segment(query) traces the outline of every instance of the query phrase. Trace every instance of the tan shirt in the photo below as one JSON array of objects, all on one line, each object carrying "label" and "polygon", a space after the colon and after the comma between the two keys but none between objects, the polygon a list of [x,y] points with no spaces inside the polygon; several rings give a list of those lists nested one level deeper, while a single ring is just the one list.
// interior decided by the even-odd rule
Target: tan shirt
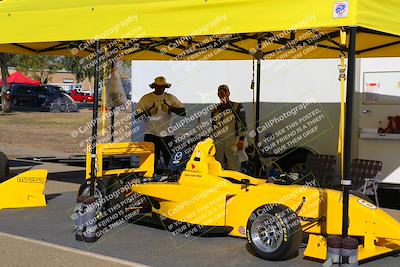
[{"label": "tan shirt", "polygon": [[151,116],[145,119],[145,134],[150,134],[160,136],[172,135],[171,131],[167,131],[172,125],[172,114],[168,110],[168,106],[164,102],[164,101],[172,107],[177,108],[182,108],[185,106],[173,95],[165,92],[159,96],[153,93],[145,94],[139,101],[137,105],[136,111],[139,113],[149,109],[154,103],[155,105],[151,110]]}]

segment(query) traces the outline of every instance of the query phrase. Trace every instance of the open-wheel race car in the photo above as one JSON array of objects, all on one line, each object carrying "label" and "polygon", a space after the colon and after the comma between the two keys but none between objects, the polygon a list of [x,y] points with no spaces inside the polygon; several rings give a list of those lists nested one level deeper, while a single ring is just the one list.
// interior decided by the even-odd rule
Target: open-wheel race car
[{"label": "open-wheel race car", "polygon": [[[322,260],[326,259],[327,253],[326,236],[341,236],[342,208],[342,195],[340,191],[315,187],[312,182],[296,185],[280,185],[269,183],[264,179],[254,178],[235,171],[223,170],[220,163],[214,157],[216,150],[213,140],[209,138],[198,143],[185,168],[179,177],[162,182],[157,182],[152,179],[136,179],[134,183],[128,184],[130,189],[117,198],[125,200],[131,198],[130,205],[125,208],[139,219],[151,218],[169,231],[186,236],[210,233],[224,233],[231,236],[246,238],[251,249],[258,257],[269,260],[286,260],[297,252],[305,234],[309,237],[304,257]],[[351,195],[349,202],[349,224],[348,235],[357,239],[359,243],[358,256],[359,261],[367,260],[373,257],[400,250],[400,224],[381,209],[361,197]],[[129,143],[132,147],[123,149],[123,144],[106,144],[100,145],[100,154],[108,149],[108,155],[134,154],[136,153],[144,155],[136,169],[116,169],[105,171],[99,165],[98,176],[98,183],[96,187],[98,197],[104,197],[106,185],[100,186],[102,176],[119,175],[139,171],[147,177],[153,176],[154,156],[151,143]],[[81,189],[81,193],[88,192],[87,182]],[[111,194],[117,189],[106,191]],[[90,155],[88,157],[88,166],[90,166]]]}]

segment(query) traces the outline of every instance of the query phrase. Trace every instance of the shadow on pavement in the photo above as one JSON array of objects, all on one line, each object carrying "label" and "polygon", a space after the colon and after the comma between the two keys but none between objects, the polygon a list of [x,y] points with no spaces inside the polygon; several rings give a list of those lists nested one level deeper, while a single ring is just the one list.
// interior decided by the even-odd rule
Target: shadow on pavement
[{"label": "shadow on pavement", "polygon": [[37,165],[41,165],[43,163],[38,162],[34,162],[23,159],[19,159],[13,160],[15,159],[9,159],[9,164],[10,168],[15,167],[32,167]]},{"label": "shadow on pavement", "polygon": [[47,180],[51,180],[55,181],[73,183],[78,184],[82,184],[85,180],[85,170],[80,170],[78,171],[69,171],[65,172],[49,173],[47,179]]},{"label": "shadow on pavement", "polygon": [[48,201],[53,199],[61,195],[62,194],[58,193],[56,194],[49,194],[45,195],[46,203],[48,203]]}]

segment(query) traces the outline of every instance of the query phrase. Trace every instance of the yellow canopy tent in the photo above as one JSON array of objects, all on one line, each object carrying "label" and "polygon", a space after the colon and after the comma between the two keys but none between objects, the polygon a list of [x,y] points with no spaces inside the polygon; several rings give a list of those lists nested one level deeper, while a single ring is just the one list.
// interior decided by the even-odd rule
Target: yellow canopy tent
[{"label": "yellow canopy tent", "polygon": [[[171,0],[167,1],[145,0],[88,0],[83,2],[78,0],[61,1],[45,0],[2,0],[0,4],[0,52],[35,54],[66,55],[84,55],[93,52],[94,42],[84,43],[92,39],[113,40],[118,39],[124,46],[124,58],[131,60],[167,60],[173,58],[182,60],[217,59],[251,59],[259,39],[263,40],[261,47],[265,59],[282,58],[337,58],[340,40],[338,28],[348,26],[358,26],[356,54],[360,57],[395,56],[400,55],[400,38],[399,3],[395,0],[380,1],[376,0],[323,0],[319,1],[311,0],[294,1],[290,0],[274,1],[214,0]],[[194,52],[211,46],[224,50],[196,57]],[[294,55],[286,52],[300,44],[306,46]]]},{"label": "yellow canopy tent", "polygon": [[[43,0],[1,0],[0,8],[0,52],[11,53],[83,56],[94,59],[98,70],[100,59],[105,50],[101,50],[101,45],[125,60],[226,60],[257,59],[257,78],[256,127],[258,123],[259,112],[260,76],[260,59],[335,58],[341,53],[346,53],[348,60],[346,106],[346,122],[344,144],[344,160],[343,235],[347,237],[350,161],[351,121],[355,71],[355,57],[371,57],[400,56],[400,2],[396,0],[253,0],[113,0],[71,0],[65,1]],[[346,47],[341,46],[340,28],[344,28],[350,32]],[[96,155],[95,139],[93,137],[92,158]],[[99,75],[97,70],[95,85],[98,89]],[[95,178],[93,159],[92,170],[92,182]],[[97,104],[92,116],[97,117]],[[95,123],[93,133],[95,137],[97,124]]]}]

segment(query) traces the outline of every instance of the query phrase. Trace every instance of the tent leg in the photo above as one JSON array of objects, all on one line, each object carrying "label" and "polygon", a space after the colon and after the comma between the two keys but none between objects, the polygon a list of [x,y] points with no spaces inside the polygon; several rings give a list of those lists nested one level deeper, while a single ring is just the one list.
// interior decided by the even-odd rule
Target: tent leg
[{"label": "tent leg", "polygon": [[348,218],[349,211],[349,193],[351,186],[350,174],[351,160],[351,150],[352,128],[353,97],[355,86],[355,54],[357,27],[349,27],[350,32],[350,36],[348,56],[347,84],[346,99],[345,125],[344,142],[344,174],[342,178],[343,192],[343,206],[342,229],[342,237],[348,237],[349,217]]},{"label": "tent leg", "polygon": [[95,70],[94,92],[93,111],[92,121],[93,123],[92,131],[91,152],[91,161],[90,182],[91,180],[90,187],[90,195],[92,196],[94,195],[96,178],[96,151],[97,137],[98,115],[99,88],[100,74],[100,61],[99,57],[100,51],[100,41],[97,39],[95,43],[96,47]]},{"label": "tent leg", "polygon": [[110,129],[111,139],[111,143],[114,143],[114,131],[115,117],[114,113],[115,109],[114,107],[111,107],[111,125]]},{"label": "tent leg", "polygon": [[[255,123],[255,141],[254,139],[255,144],[255,148],[258,149],[259,135],[258,131],[256,130],[259,128],[260,110],[260,90],[261,70],[261,58],[257,58],[257,62],[256,83],[256,94]],[[256,157],[255,163],[254,176],[257,177],[259,176],[260,166],[261,168],[260,163],[261,163],[259,159],[261,157]],[[258,154],[258,151],[256,151],[256,154]]]}]

